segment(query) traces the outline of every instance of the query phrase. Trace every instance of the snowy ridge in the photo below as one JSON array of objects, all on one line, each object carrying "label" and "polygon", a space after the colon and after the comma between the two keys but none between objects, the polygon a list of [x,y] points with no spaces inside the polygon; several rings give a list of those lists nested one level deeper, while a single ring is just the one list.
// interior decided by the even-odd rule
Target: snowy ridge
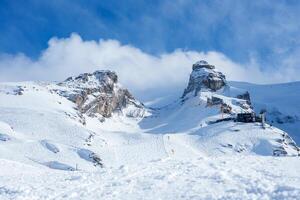
[{"label": "snowy ridge", "polygon": [[[263,128],[260,122],[246,123],[233,121],[238,113],[253,113],[252,91],[249,96],[247,88],[232,86],[226,81],[225,76],[215,70],[214,66],[202,61],[194,66],[190,80],[182,98],[163,108],[149,109],[135,99],[129,92],[118,83],[117,75],[110,71],[98,71],[69,78],[60,84],[36,82],[0,83],[0,162],[3,167],[0,173],[0,199],[97,199],[101,197],[105,199],[120,198],[124,199],[141,198],[152,199],[160,197],[167,199],[188,199],[192,198],[225,199],[249,199],[265,197],[279,199],[286,194],[292,199],[299,195],[300,171],[294,167],[299,163],[299,148],[288,133],[268,124]],[[222,183],[215,196],[206,186],[212,186],[216,181]],[[264,183],[256,185],[259,179],[266,178]],[[195,82],[195,73],[202,78]],[[199,70],[210,72],[198,75]],[[19,183],[20,170],[24,171]],[[44,191],[51,187],[55,192]],[[278,166],[278,169],[272,171],[272,166]],[[282,163],[283,160],[292,164]],[[161,185],[161,190],[155,187]],[[248,172],[253,175],[247,177]],[[69,183],[76,183],[76,187]],[[152,193],[155,189],[159,193]],[[9,168],[14,168],[10,173]],[[46,180],[48,173],[50,178]]]},{"label": "snowy ridge", "polygon": [[281,84],[263,85],[258,85],[249,83],[233,82],[229,83],[235,87],[241,88],[250,92],[251,94],[251,98],[253,103],[254,109],[258,111],[264,108],[267,112],[267,119],[268,123],[281,129],[289,133],[298,144],[300,143],[300,136],[299,132],[300,128],[300,106],[299,101],[300,97],[299,93],[300,89],[300,82],[286,83]]},{"label": "snowy ridge", "polygon": [[127,89],[123,88],[118,82],[118,77],[115,72],[104,70],[100,71],[96,71],[92,73],[85,73],[80,75],[76,77],[70,77],[63,82],[59,83],[60,88],[55,88],[54,91],[61,95],[65,97],[77,104],[80,112],[88,114],[90,116],[98,116],[99,120],[103,121],[104,118],[111,117],[114,113],[119,112],[117,113],[133,117],[142,117],[146,115],[147,111],[143,104],[136,100],[134,98]]}]

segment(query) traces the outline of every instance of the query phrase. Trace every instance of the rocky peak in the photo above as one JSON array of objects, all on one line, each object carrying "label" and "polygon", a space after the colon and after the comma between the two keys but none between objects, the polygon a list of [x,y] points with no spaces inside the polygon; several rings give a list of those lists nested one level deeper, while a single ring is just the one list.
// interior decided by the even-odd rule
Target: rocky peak
[{"label": "rocky peak", "polygon": [[[118,77],[116,73],[108,70],[104,70],[102,71],[96,71],[92,73],[84,73],[76,77],[70,77],[64,81],[58,84],[63,88],[60,92],[61,95],[67,98],[76,104],[80,112],[89,116],[97,116],[101,118],[101,119],[111,117],[113,113],[118,112],[126,114],[128,116],[135,117],[143,115],[145,111],[144,105],[134,99],[134,98],[128,90],[122,87],[118,82]],[[127,107],[131,107],[128,112],[123,112],[125,108],[129,108]]]},{"label": "rocky peak", "polygon": [[118,77],[115,72],[107,70],[99,70],[92,73],[83,73],[76,77],[71,77],[67,78],[64,82],[60,83],[62,85],[66,85],[70,87],[72,86],[74,87],[85,88],[89,88],[98,87],[102,85],[110,85],[112,86],[118,82]]},{"label": "rocky peak", "polygon": [[192,65],[192,69],[193,69],[189,79],[189,82],[187,87],[184,91],[182,98],[183,98],[189,93],[194,92],[195,97],[197,95],[199,91],[204,89],[207,90],[216,91],[222,88],[227,84],[226,81],[225,75],[215,70],[215,66],[213,65],[208,64],[208,62],[201,60]]},{"label": "rocky peak", "polygon": [[192,69],[195,70],[202,68],[213,69],[215,69],[215,66],[213,65],[208,64],[208,62],[203,60],[201,60],[199,61],[194,64],[193,63]]}]

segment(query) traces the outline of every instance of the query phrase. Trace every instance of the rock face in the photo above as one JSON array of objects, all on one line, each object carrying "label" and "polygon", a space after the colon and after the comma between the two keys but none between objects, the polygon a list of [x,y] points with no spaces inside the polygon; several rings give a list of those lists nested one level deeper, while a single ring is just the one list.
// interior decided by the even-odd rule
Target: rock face
[{"label": "rock face", "polygon": [[76,104],[80,112],[88,115],[89,116],[95,116],[99,115],[105,118],[111,117],[113,113],[117,112],[122,113],[128,116],[133,117],[143,116],[145,109],[143,105],[135,99],[127,89],[121,87],[118,83],[118,77],[115,72],[109,71],[96,71],[93,73],[85,73],[80,75],[76,77],[70,77],[63,82],[59,83],[59,85],[66,89],[61,91],[61,95],[66,97],[70,100]]},{"label": "rock face", "polygon": [[201,61],[196,62],[192,67],[193,70],[190,76],[188,85],[183,94],[182,98],[183,98],[189,93],[194,92],[195,97],[196,96],[200,90],[205,89],[213,91],[216,91],[222,88],[226,85],[226,80],[225,75],[222,74],[222,73],[215,70],[215,66],[209,64],[205,61],[201,60]]},{"label": "rock face", "polygon": [[242,99],[246,100],[249,105],[251,105],[251,101],[249,92],[248,91],[243,94],[237,95],[237,97],[238,99]]}]

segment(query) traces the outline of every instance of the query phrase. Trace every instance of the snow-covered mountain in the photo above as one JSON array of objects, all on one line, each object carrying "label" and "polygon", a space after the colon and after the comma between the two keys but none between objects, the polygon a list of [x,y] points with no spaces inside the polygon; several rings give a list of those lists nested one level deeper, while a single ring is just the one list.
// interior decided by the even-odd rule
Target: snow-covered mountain
[{"label": "snow-covered mountain", "polygon": [[[277,128],[267,125],[267,128],[262,128],[261,123],[243,123],[235,122],[236,115],[240,113],[252,113],[253,111],[249,93],[247,90],[234,87],[228,84],[223,74],[215,69],[215,67],[204,61],[200,61],[193,65],[193,69],[187,86],[182,96],[178,101],[160,109],[151,117],[144,120],[140,123],[141,127],[148,129],[148,132],[160,134],[172,134],[172,137],[178,137],[180,142],[185,146],[192,147],[198,151],[207,155],[218,155],[245,154],[274,155],[299,155],[299,149],[291,137],[285,132]],[[190,141],[186,143],[183,141]]]},{"label": "snow-covered mountain", "polygon": [[[75,169],[76,165],[82,168],[88,168],[93,165],[102,166],[102,157],[110,157],[113,152],[105,153],[101,157],[98,155],[101,151],[102,146],[106,151],[112,151],[112,149],[103,147],[107,145],[113,148],[114,143],[118,144],[119,140],[113,138],[118,134],[110,136],[108,133],[112,132],[119,127],[126,126],[128,122],[137,120],[147,115],[147,110],[141,103],[134,99],[132,95],[117,82],[117,76],[114,72],[106,71],[97,71],[91,74],[86,73],[59,83],[24,82],[20,83],[3,83],[0,88],[1,94],[0,102],[1,112],[0,118],[1,158],[4,158],[27,163],[44,165],[51,168],[68,169]],[[105,134],[112,140],[107,141]],[[102,122],[109,118],[106,124]]]},{"label": "snow-covered mountain", "polygon": [[[248,157],[252,159],[263,156],[298,156],[300,150],[288,132],[267,124],[263,128],[260,122],[245,123],[236,121],[238,113],[253,113],[253,107],[256,111],[266,107],[260,106],[264,102],[258,97],[261,91],[244,84],[227,82],[226,77],[213,66],[204,61],[199,61],[193,65],[192,70],[188,84],[181,97],[172,103],[160,108],[148,108],[132,96],[130,92],[119,84],[117,74],[110,71],[100,71],[82,74],[76,77],[71,77],[62,82],[56,83],[34,82],[0,83],[0,160],[4,167],[12,165],[16,168],[34,169],[38,171],[47,171],[56,177],[54,169],[69,171],[94,173],[110,169],[117,169],[116,174],[125,172],[124,165],[133,166],[145,166],[154,162],[163,168],[167,166],[174,167],[174,163],[163,164],[165,159],[171,159],[175,162],[182,162],[187,160],[191,162],[204,158],[224,159],[224,157],[234,160],[238,157]],[[9,193],[14,190],[6,189],[3,193],[0,186],[0,197],[13,197]],[[287,110],[288,106],[281,108],[281,104],[276,104],[278,111]],[[20,189],[21,193],[27,197],[24,190]],[[263,105],[271,105],[268,101]],[[40,192],[37,197],[41,198]]]},{"label": "snow-covered mountain", "polygon": [[242,88],[250,92],[251,94],[251,100],[253,104],[254,109],[258,112],[260,110],[265,109],[267,113],[267,119],[268,123],[273,125],[287,132],[295,140],[297,144],[300,144],[300,103],[299,105],[300,97],[300,82],[284,83],[280,84],[260,85],[248,83],[240,82],[229,82],[233,87]]},{"label": "snow-covered mountain", "polygon": [[[60,95],[65,97],[76,104],[80,112],[89,116],[97,116],[101,120],[107,117],[111,117],[113,113],[118,112],[122,112],[126,115],[130,117],[144,117],[146,110],[142,104],[134,99],[134,98],[127,89],[122,88],[122,87],[118,82],[118,78],[115,72],[109,71],[96,71],[91,74],[88,73],[82,74],[76,77],[70,77],[63,82],[59,83],[58,85],[63,87],[56,89]],[[127,109],[130,107],[132,109]]]}]

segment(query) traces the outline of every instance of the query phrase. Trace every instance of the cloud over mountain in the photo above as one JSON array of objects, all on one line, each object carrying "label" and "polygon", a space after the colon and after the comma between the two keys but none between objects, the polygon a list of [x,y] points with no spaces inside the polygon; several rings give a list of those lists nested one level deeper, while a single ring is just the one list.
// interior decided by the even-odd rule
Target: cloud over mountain
[{"label": "cloud over mountain", "polygon": [[86,41],[81,38],[78,34],[74,33],[69,38],[52,38],[48,43],[48,48],[45,49],[35,61],[25,55],[21,54],[16,55],[2,54],[0,58],[0,81],[9,81],[40,80],[44,81],[63,80],[67,77],[85,72],[91,72],[96,70],[107,69],[116,71],[120,78],[120,82],[137,94],[141,92],[146,92],[158,88],[164,90],[171,88],[182,87],[178,90],[182,90],[191,71],[192,64],[201,59],[206,60],[214,65],[225,74],[228,80],[234,80],[254,82],[279,82],[293,80],[294,69],[283,67],[275,71],[262,71],[255,62],[255,59],[248,64],[240,64],[233,61],[223,54],[219,52],[211,51],[207,52],[187,51],[178,49],[170,53],[164,53],[157,56],[146,53],[136,47],[129,45],[125,45],[116,40],[102,40],[96,41],[92,40]]}]

